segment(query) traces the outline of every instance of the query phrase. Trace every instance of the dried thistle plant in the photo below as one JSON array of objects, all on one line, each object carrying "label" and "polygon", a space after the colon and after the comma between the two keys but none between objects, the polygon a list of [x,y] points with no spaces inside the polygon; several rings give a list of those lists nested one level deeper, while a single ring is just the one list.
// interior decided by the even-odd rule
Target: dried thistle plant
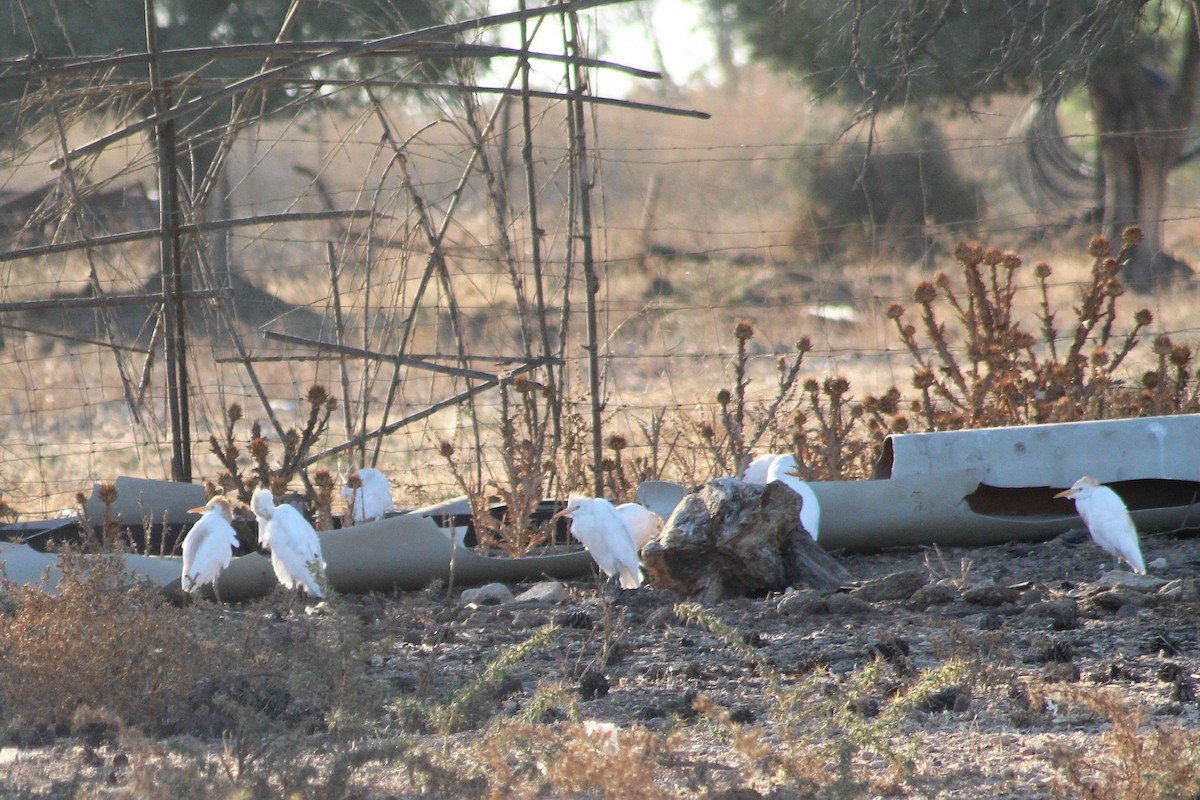
[{"label": "dried thistle plant", "polygon": [[[308,389],[305,398],[308,408],[308,415],[303,429],[290,428],[284,433],[281,458],[278,467],[271,466],[271,445],[263,433],[261,422],[256,421],[251,424],[246,449],[250,462],[248,470],[242,463],[242,450],[237,446],[236,435],[237,424],[246,418],[240,404],[234,403],[227,408],[220,438],[214,433],[209,435],[209,448],[224,469],[216,481],[226,493],[248,504],[255,488],[270,487],[278,500],[293,477],[300,473],[308,489],[307,498],[311,507],[318,510],[322,508],[321,488],[310,483],[301,466],[315,445],[327,431],[330,415],[338,406],[338,400],[330,396],[323,386],[315,384]],[[276,489],[276,479],[283,479],[283,488]],[[325,502],[324,507],[331,507],[331,502]]]},{"label": "dried thistle plant", "polygon": [[1059,329],[1051,303],[1048,282],[1053,270],[1041,263],[1034,270],[1040,293],[1040,335],[1025,332],[1016,316],[1017,274],[1023,263],[1017,254],[975,244],[959,244],[953,253],[963,272],[961,285],[942,272],[931,282],[921,282],[912,292],[921,326],[905,321],[906,308],[894,303],[887,312],[914,361],[913,385],[921,395],[910,408],[929,430],[1021,424],[1129,415],[1131,392],[1123,391],[1115,373],[1138,342],[1138,336],[1154,319],[1147,309],[1133,315],[1133,326],[1123,337],[1116,334],[1117,300],[1125,292],[1118,275],[1137,234],[1128,231],[1121,252],[1111,258],[1112,245],[1100,236],[1092,239],[1087,252],[1093,259],[1089,282],[1082,287],[1067,348],[1059,355]]}]

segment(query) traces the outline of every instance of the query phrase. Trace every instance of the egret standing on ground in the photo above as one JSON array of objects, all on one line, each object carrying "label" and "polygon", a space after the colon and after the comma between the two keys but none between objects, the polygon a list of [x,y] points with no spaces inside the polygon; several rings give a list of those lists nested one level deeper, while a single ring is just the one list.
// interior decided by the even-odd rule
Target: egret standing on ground
[{"label": "egret standing on ground", "polygon": [[269,549],[275,574],[285,588],[302,587],[313,597],[325,599],[316,577],[323,574],[326,566],[322,556],[320,541],[314,528],[296,508],[286,504],[276,506],[270,489],[258,488],[252,496],[251,507],[258,520],[260,545]]},{"label": "egret standing on ground", "polygon": [[1114,491],[1091,477],[1083,476],[1071,488],[1055,495],[1056,498],[1069,498],[1074,500],[1077,512],[1083,520],[1094,542],[1104,550],[1127,563],[1136,574],[1145,574],[1145,567],[1139,544],[1137,531],[1124,503]]},{"label": "egret standing on ground", "polygon": [[636,589],[641,585],[642,575],[638,554],[634,547],[631,534],[622,517],[607,499],[570,495],[566,508],[554,516],[568,516],[572,518],[571,533],[583,544],[603,573],[610,577],[618,577],[620,586],[627,589]]},{"label": "egret standing on ground", "polygon": [[357,524],[382,518],[390,511],[394,509],[390,482],[384,473],[374,468],[360,468],[351,473],[346,485],[342,491],[342,495],[346,500],[351,512],[352,523]]},{"label": "egret standing on ground", "polygon": [[201,519],[191,527],[182,544],[183,562],[181,584],[184,590],[194,595],[207,583],[212,584],[215,597],[220,602],[217,580],[222,570],[228,566],[232,559],[232,551],[239,543],[232,525],[232,506],[226,498],[218,495],[210,499],[205,506],[189,509],[188,513],[202,514]]},{"label": "egret standing on ground", "polygon": [[800,525],[816,542],[817,538],[820,518],[820,504],[815,494],[806,482],[800,480],[798,476],[798,466],[792,453],[777,457],[771,464],[767,476],[767,482],[780,481],[801,496],[802,502],[799,518]]},{"label": "egret standing on ground", "polygon": [[640,504],[631,502],[618,505],[614,509],[621,517],[629,532],[635,551],[640,552],[647,543],[656,538],[663,529],[664,523],[660,515]]}]

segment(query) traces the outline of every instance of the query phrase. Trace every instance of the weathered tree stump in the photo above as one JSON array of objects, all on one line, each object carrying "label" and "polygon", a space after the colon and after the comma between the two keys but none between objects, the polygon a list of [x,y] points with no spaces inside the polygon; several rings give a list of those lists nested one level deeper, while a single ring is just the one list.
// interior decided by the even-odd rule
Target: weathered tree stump
[{"label": "weathered tree stump", "polygon": [[781,591],[792,585],[803,585],[821,591],[833,591],[850,580],[847,571],[811,539],[798,523],[802,499],[786,485],[777,482],[762,486],[748,484],[733,478],[719,478],[685,496],[658,537],[646,545],[641,554],[651,585],[708,601]]}]

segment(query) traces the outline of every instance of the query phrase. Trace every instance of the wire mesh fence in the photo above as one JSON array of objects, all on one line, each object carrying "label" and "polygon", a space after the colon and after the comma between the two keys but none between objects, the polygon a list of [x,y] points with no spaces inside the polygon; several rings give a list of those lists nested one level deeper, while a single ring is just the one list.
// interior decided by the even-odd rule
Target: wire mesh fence
[{"label": "wire mesh fence", "polygon": [[[1024,111],[1016,103],[985,124],[898,125],[864,152],[807,98],[761,77],[737,95],[700,91],[668,100],[647,90],[617,100],[590,92],[590,75],[623,67],[587,56],[576,15],[594,1],[520,12],[373,40],[304,42],[180,52],[149,48],[142,54],[0,61],[0,85],[22,90],[8,105],[17,127],[0,178],[0,377],[0,497],[29,514],[71,508],[74,494],[120,474],[214,481],[233,466],[249,478],[254,446],[267,447],[269,466],[301,484],[319,467],[344,475],[353,465],[377,465],[392,475],[408,505],[434,500],[554,461],[558,489],[600,485],[613,468],[685,480],[737,465],[716,459],[703,431],[728,417],[728,391],[746,386],[759,448],[788,446],[779,397],[801,337],[809,337],[801,377],[847,375],[854,397],[879,396],[893,385],[912,395],[914,363],[886,309],[913,302],[913,286],[951,268],[953,242],[972,238],[1058,263],[1048,283],[1023,271],[1012,288],[1027,327],[1037,329],[1042,285],[1067,309],[1087,279],[1090,196],[1069,187],[1039,202],[1016,133]],[[502,48],[464,34],[543,19],[561,29],[561,53]],[[1153,333],[1192,337],[1185,278],[1174,293],[1139,299],[1156,313]],[[401,63],[450,62],[449,78],[416,81]],[[225,57],[250,63],[239,79],[209,77],[204,67]],[[1189,248],[1191,208],[1176,205],[1179,247]],[[355,60],[379,65],[344,80],[332,66]],[[1058,145],[1064,134],[1043,122],[1033,133]],[[1127,363],[1129,382],[1156,357]],[[752,337],[734,335],[739,319],[753,323]]]}]

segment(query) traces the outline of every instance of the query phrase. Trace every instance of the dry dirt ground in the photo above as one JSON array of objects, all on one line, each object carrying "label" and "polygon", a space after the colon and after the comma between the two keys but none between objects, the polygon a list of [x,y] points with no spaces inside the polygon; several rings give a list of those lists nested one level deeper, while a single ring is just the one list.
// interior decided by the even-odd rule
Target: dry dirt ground
[{"label": "dry dirt ground", "polygon": [[[445,737],[392,705],[382,725],[412,738],[424,763],[438,754],[461,770],[450,784],[417,780],[404,766],[367,766],[356,775],[347,797],[507,796],[496,774],[445,754],[470,752],[488,737],[510,737],[521,719],[523,736],[584,722],[654,732],[658,746],[650,749],[656,790],[678,797],[752,798],[885,796],[1034,798],[1051,796],[1057,780],[1075,797],[1089,780],[1103,797],[1194,796],[1195,788],[1166,786],[1155,772],[1196,759],[1198,639],[1200,537],[1162,536],[1142,540],[1153,584],[1111,588],[1110,564],[1091,543],[1064,540],[978,549],[911,550],[840,557],[855,580],[869,588],[821,598],[805,592],[703,606],[701,622],[680,617],[677,596],[647,588],[616,597],[589,579],[565,583],[565,597],[547,602],[464,605],[456,592],[448,604],[445,590],[341,598],[378,646],[368,668],[398,701],[450,697],[483,673],[487,665],[553,622],[560,626],[504,678],[472,698],[483,727]],[[136,795],[138,757],[119,737],[94,743],[66,736],[44,745],[0,748],[0,795],[17,797]],[[259,605],[232,613],[266,613],[298,630],[323,623],[327,615],[276,596],[277,609]],[[844,767],[826,761],[806,777],[800,752],[836,745],[846,743]],[[542,796],[625,796],[602,782],[586,792],[542,788]],[[507,757],[511,768],[549,774],[544,763],[517,764],[530,755],[513,740]],[[1075,779],[1053,759],[1063,747],[1077,747]],[[1143,715],[1133,751],[1121,735],[1138,713]],[[583,735],[620,736],[604,725],[588,724]],[[1106,713],[1097,699],[1113,695],[1121,702]],[[739,731],[755,734],[759,749],[751,751]],[[1163,733],[1182,731],[1186,744]],[[216,740],[198,744],[220,753]]]}]

